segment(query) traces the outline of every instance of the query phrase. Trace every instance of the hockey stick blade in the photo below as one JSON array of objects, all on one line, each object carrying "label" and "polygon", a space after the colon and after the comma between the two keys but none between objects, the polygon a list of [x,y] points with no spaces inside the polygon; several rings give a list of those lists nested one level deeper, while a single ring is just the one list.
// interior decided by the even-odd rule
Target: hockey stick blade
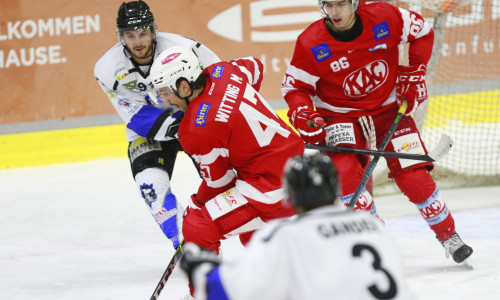
[{"label": "hockey stick blade", "polygon": [[162,290],[171,274],[172,274],[175,267],[178,261],[179,261],[183,254],[183,250],[184,240],[182,240],[178,247],[177,247],[175,252],[160,280],[155,289],[150,299],[151,300],[157,300]]},{"label": "hockey stick blade", "polygon": [[453,141],[448,135],[444,134],[443,133],[437,145],[428,155],[430,157],[435,161],[437,161],[441,159],[449,152],[453,145]]}]

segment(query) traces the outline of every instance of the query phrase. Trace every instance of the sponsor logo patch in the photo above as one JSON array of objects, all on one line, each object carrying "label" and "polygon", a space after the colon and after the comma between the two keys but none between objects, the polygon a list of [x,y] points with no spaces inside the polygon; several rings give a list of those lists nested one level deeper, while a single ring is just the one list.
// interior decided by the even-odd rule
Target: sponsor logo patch
[{"label": "sponsor logo patch", "polygon": [[142,184],[140,187],[141,194],[145,201],[147,205],[151,207],[153,202],[155,202],[157,199],[157,195],[155,190],[153,186],[153,184]]},{"label": "sponsor logo patch", "polygon": [[162,65],[163,65],[173,60],[178,57],[178,56],[182,54],[180,53],[174,53],[161,60]]},{"label": "sponsor logo patch", "polygon": [[314,47],[311,49],[315,58],[318,63],[328,59],[332,57],[332,53],[327,43],[325,43]]},{"label": "sponsor logo patch", "polygon": [[168,219],[176,215],[177,211],[175,208],[168,211],[163,207],[162,206],[161,210],[154,214],[154,217],[157,223],[161,224],[165,222]]},{"label": "sponsor logo patch", "polygon": [[124,73],[124,74],[119,75],[116,77],[117,81],[119,81],[124,78],[124,77],[128,75],[128,73]]},{"label": "sponsor logo patch", "polygon": [[377,45],[374,47],[369,49],[369,51],[374,51],[387,49],[387,44],[385,43]]},{"label": "sponsor logo patch", "polygon": [[325,128],[326,132],[326,141],[327,145],[331,146],[335,146],[339,144],[349,144],[356,145],[356,138],[354,132],[353,123],[337,123],[329,126]]},{"label": "sponsor logo patch", "polygon": [[118,104],[122,106],[129,107],[131,106],[131,102],[127,99],[120,99],[118,102]]},{"label": "sponsor logo patch", "polygon": [[[394,148],[394,151],[398,153],[405,153],[423,155],[425,153],[418,135],[417,133],[412,133],[404,135],[392,139],[391,142]],[[403,168],[408,167],[422,162],[415,160],[402,159],[398,159],[402,169]]]},{"label": "sponsor logo patch", "polygon": [[204,127],[205,125],[208,114],[211,104],[207,103],[201,103],[200,107],[198,110],[195,121],[195,125],[197,126]]},{"label": "sponsor logo patch", "polygon": [[229,205],[230,206],[232,207],[233,203],[234,205],[238,204],[237,200],[235,198],[232,193],[232,189],[230,189],[222,194],[222,195]]},{"label": "sponsor logo patch", "polygon": [[377,41],[385,38],[389,36],[390,34],[390,30],[387,21],[385,21],[381,23],[377,25],[376,25],[372,28],[375,36],[375,40]]},{"label": "sponsor logo patch", "polygon": [[225,67],[223,66],[215,66],[211,74],[212,79],[213,78],[220,79],[222,77],[223,73]]}]

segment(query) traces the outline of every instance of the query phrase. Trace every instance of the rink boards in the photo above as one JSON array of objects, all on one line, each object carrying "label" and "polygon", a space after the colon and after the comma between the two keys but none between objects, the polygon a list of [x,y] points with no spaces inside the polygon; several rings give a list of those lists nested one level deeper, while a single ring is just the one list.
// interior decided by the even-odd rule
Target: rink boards
[{"label": "rink boards", "polygon": [[[125,124],[118,125],[111,125],[24,133],[0,135],[0,169],[5,169],[56,164],[60,163],[77,162],[110,158],[126,158],[127,145],[125,133]],[[466,94],[459,94],[431,97],[428,114],[441,116],[433,119],[439,121],[426,122],[426,126],[433,127],[444,126],[443,122],[448,122],[452,120],[460,120],[462,124],[493,123],[500,123],[500,99],[500,90],[495,91],[477,92]],[[279,116],[288,123],[288,119],[286,115],[287,110],[275,110]],[[448,103],[453,103],[454,107],[453,111],[443,111]],[[474,119],[469,118],[474,113]]]}]

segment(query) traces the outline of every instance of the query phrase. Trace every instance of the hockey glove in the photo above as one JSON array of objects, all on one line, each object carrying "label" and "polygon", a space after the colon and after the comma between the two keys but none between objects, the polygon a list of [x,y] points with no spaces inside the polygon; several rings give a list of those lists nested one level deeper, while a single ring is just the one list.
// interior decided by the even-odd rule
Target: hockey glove
[{"label": "hockey glove", "polygon": [[398,73],[398,82],[396,85],[396,97],[398,105],[401,106],[403,99],[406,99],[408,103],[408,108],[405,115],[409,116],[415,112],[418,106],[428,98],[427,89],[425,80],[426,70],[426,66],[422,64],[421,65],[411,66],[399,66]]},{"label": "hockey glove", "polygon": [[161,217],[166,218],[160,225],[161,228],[165,235],[172,241],[174,249],[178,249],[177,248],[180,242],[183,238],[182,235],[182,231],[183,209],[180,203],[176,202],[176,197],[170,191],[165,198],[163,206],[164,210],[161,211],[165,213]]},{"label": "hockey glove", "polygon": [[289,109],[288,116],[291,123],[297,130],[299,134],[304,141],[309,144],[314,144],[321,141],[325,139],[326,135],[326,131],[322,128],[327,124],[319,113],[315,112],[313,108],[306,106],[302,106],[293,109]]},{"label": "hockey glove", "polygon": [[186,243],[184,247],[184,253],[181,259],[180,264],[181,268],[187,275],[191,284],[196,288],[197,284],[201,284],[196,280],[204,279],[208,273],[210,273],[214,268],[218,266],[221,262],[220,258],[214,253],[206,250],[193,243]]}]

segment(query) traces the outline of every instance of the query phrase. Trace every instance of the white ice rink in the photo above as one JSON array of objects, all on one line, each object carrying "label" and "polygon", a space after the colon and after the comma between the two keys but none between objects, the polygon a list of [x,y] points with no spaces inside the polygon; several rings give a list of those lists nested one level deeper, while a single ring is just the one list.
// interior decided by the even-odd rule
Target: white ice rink
[{"label": "white ice rink", "polygon": [[[114,299],[149,299],[173,252],[171,244],[160,231],[140,197],[130,173],[128,162],[124,159],[98,161],[0,171],[0,299],[30,300],[35,299],[65,300]],[[418,300],[465,300],[500,299],[500,186],[469,189],[442,190],[444,197],[455,218],[457,230],[463,239],[475,249],[471,261],[474,268],[470,270],[445,258],[444,251],[413,205],[402,195],[375,198],[377,207],[388,228],[398,239],[403,251],[406,277]],[[195,191],[200,181],[187,157],[181,153],[174,171],[173,192],[184,201]],[[188,293],[187,282],[180,269],[176,268],[161,294],[160,299],[179,299]],[[242,249],[237,238],[223,243],[224,259],[233,259]],[[259,270],[255,270],[257,281]]]}]

